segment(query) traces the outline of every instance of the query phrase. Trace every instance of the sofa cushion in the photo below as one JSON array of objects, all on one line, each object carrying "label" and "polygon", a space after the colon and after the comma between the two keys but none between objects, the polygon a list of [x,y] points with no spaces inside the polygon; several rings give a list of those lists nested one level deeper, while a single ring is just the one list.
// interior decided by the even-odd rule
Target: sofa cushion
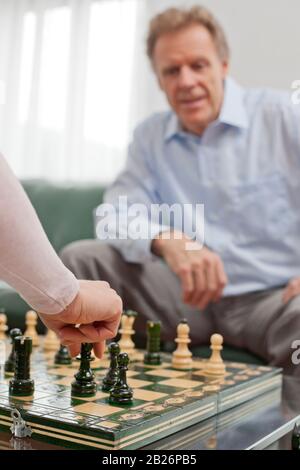
[{"label": "sofa cushion", "polygon": [[[26,302],[19,296],[15,290],[6,284],[1,281],[0,284],[0,306],[4,309],[8,319],[8,328],[20,328],[24,333],[25,325],[25,314],[30,308]],[[43,333],[46,329],[39,319],[38,324],[38,329],[39,333]]]},{"label": "sofa cushion", "polygon": [[36,210],[38,215],[51,243],[57,252],[62,248],[69,243],[77,240],[94,238],[93,210],[101,203],[103,196],[104,188],[96,184],[60,184],[42,180],[24,180],[22,184]]}]

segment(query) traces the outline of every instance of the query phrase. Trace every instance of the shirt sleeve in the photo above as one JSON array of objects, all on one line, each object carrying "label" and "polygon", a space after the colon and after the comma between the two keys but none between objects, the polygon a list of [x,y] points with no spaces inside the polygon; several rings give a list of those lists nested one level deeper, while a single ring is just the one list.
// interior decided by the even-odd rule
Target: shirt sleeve
[{"label": "shirt sleeve", "polygon": [[155,169],[151,167],[147,153],[141,132],[136,131],[128,152],[127,162],[124,170],[105,194],[104,201],[95,211],[96,231],[96,237],[110,244],[120,251],[126,261],[134,263],[141,263],[153,257],[151,250],[151,242],[158,233],[169,230],[171,226],[163,224],[159,209],[160,199],[157,191]]},{"label": "shirt sleeve", "polygon": [[51,245],[43,229],[35,211],[21,185],[10,169],[4,158],[0,154],[0,179],[1,183],[0,196],[0,278],[15,288],[28,304],[41,313],[54,314],[64,310],[73,300],[78,292],[78,281],[70,271],[64,266]]}]

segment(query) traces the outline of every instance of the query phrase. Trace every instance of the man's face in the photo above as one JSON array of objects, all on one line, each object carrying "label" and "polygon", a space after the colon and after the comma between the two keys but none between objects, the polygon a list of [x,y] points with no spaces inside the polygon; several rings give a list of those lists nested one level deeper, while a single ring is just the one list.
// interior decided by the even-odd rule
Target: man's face
[{"label": "man's face", "polygon": [[194,24],[178,31],[162,35],[156,42],[153,55],[153,65],[161,88],[165,93],[170,104],[180,121],[184,129],[201,136],[207,126],[218,117],[222,105],[224,92],[223,81],[228,71],[228,64],[221,61],[210,33],[204,26]]}]

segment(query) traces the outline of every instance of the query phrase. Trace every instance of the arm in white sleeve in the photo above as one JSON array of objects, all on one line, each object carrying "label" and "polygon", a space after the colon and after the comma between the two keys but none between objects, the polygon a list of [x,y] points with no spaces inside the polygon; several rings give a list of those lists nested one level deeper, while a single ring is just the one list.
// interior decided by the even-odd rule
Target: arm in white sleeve
[{"label": "arm in white sleeve", "polygon": [[96,229],[96,237],[112,245],[119,250],[126,261],[136,263],[144,262],[152,257],[151,248],[152,239],[159,233],[170,229],[169,225],[164,225],[159,216],[158,208],[161,203],[157,190],[157,184],[155,174],[147,156],[147,151],[144,147],[142,137],[136,132],[132,144],[130,145],[125,169],[105,194],[104,203],[97,208],[95,213]]},{"label": "arm in white sleeve", "polygon": [[41,313],[55,314],[65,309],[74,299],[79,289],[78,282],[74,276],[63,264],[53,249],[28,198],[22,187],[8,166],[4,158],[0,154],[0,180],[1,184],[0,197],[0,278],[15,288],[28,304]]}]

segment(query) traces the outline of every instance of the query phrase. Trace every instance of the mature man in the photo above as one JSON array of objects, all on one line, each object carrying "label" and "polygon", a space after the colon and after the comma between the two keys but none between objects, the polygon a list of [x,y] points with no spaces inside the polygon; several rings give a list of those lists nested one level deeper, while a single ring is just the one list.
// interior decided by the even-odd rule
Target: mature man
[{"label": "mature man", "polygon": [[[226,344],[246,348],[274,365],[283,366],[288,374],[300,374],[300,368],[292,360],[294,341],[300,339],[300,213],[298,205],[300,166],[300,144],[299,135],[300,111],[285,94],[269,90],[245,90],[228,76],[229,48],[222,28],[208,11],[199,6],[188,10],[170,9],[152,19],[148,37],[148,54],[160,86],[166,96],[173,111],[153,115],[137,128],[129,152],[126,168],[106,194],[105,202],[111,204],[118,212],[121,225],[117,231],[113,209],[105,215],[108,222],[109,245],[98,241],[78,242],[66,248],[62,254],[63,261],[79,277],[108,280],[123,298],[125,306],[137,309],[143,319],[162,319],[164,339],[174,339],[176,324],[182,315],[188,319],[194,344],[207,343],[212,332],[221,332]],[[133,225],[128,232],[124,208],[138,202],[149,208],[154,204],[178,204],[187,210],[184,227],[177,222],[165,224],[158,219],[150,221],[150,237],[134,237]],[[194,215],[196,204],[204,204],[205,233],[204,246],[189,228]],[[148,219],[145,214],[141,226],[146,227]],[[106,234],[97,230],[100,238]]]}]

